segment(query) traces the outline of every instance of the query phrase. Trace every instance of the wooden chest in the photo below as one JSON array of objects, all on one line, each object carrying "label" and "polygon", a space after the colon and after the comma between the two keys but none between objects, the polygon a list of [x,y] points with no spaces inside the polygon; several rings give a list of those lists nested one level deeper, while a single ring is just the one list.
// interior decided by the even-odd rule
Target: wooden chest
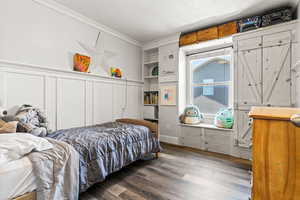
[{"label": "wooden chest", "polygon": [[236,33],[237,33],[237,24],[234,20],[234,22],[231,22],[218,26],[218,30],[219,38],[220,38],[232,35]]},{"label": "wooden chest", "polygon": [[180,39],[179,43],[181,47],[182,46],[192,44],[197,43],[197,33],[195,32],[191,32],[193,33],[188,33],[181,36]]},{"label": "wooden chest", "polygon": [[292,115],[300,113],[300,109],[292,108],[253,107],[250,113],[250,117],[254,118],[253,129],[253,177],[252,200],[300,200],[300,128],[295,126],[294,124],[290,122],[290,118]]},{"label": "wooden chest", "polygon": [[200,42],[211,40],[218,39],[218,28],[216,27],[212,27],[207,29],[201,30],[200,29],[197,33],[197,41]]}]

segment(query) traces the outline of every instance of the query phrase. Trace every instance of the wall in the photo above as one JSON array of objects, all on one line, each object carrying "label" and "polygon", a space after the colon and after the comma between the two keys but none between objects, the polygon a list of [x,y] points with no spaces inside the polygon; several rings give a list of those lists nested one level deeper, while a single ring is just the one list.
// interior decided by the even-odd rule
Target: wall
[{"label": "wall", "polygon": [[[95,44],[99,30],[85,23],[43,5],[32,0],[5,0],[1,1],[0,34],[0,60],[6,60],[18,62],[68,70],[72,70],[72,57],[75,52],[79,52],[85,54],[89,54],[79,45],[78,41],[90,46]],[[110,65],[122,68],[129,79],[141,80],[141,55],[142,51],[140,47],[123,40],[101,30],[101,36],[97,47],[101,50],[105,49],[114,52],[116,56],[106,61],[107,65]]]},{"label": "wall", "polygon": [[37,0],[1,0],[0,35],[0,106],[6,107],[12,113],[17,109],[17,105],[26,103],[38,106],[46,111],[52,129],[58,129],[90,125],[113,120],[122,117],[141,118],[142,97],[141,56],[142,51],[139,45],[116,34],[111,34],[111,29],[107,32],[101,30],[101,36],[98,45],[98,49],[112,52],[116,55],[105,61],[106,66],[115,66],[123,69],[125,77],[129,79],[128,83],[124,80],[111,79],[107,74],[96,75],[79,73],[72,70],[73,63],[72,58],[75,52],[89,54],[79,45],[78,41],[90,46],[94,45],[99,31],[98,26],[87,23],[88,19],[77,18],[44,5]]}]

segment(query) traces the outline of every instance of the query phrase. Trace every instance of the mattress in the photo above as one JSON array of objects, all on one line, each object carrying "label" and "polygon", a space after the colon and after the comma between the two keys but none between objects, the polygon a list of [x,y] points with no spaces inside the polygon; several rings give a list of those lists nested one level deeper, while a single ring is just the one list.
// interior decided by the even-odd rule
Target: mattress
[{"label": "mattress", "polygon": [[4,200],[11,199],[18,196],[22,195],[26,193],[34,191],[37,187],[36,186],[36,182],[31,161],[26,157],[22,157],[24,158],[14,161],[10,162],[4,165],[0,166],[0,200]]}]

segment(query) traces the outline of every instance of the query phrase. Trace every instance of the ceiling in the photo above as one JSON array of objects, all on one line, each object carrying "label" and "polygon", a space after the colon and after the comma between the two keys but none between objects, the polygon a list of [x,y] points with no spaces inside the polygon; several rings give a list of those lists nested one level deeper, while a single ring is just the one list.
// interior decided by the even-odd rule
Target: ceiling
[{"label": "ceiling", "polygon": [[83,0],[54,0],[98,22],[129,36],[134,39],[143,43],[168,36],[178,32],[185,32],[196,29],[225,22],[229,20],[235,19],[264,11],[271,8],[275,8],[279,6],[289,4],[293,6],[297,6],[298,0]]}]

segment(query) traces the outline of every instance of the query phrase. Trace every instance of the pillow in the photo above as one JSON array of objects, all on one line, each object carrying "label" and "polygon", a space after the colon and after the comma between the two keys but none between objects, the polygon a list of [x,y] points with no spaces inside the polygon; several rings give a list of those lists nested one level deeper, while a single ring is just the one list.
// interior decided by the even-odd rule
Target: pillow
[{"label": "pillow", "polygon": [[0,165],[4,164],[11,161],[19,159],[25,155],[33,151],[42,151],[53,148],[53,145],[43,138],[34,136],[30,134],[24,133],[10,133],[8,134],[0,134]]},{"label": "pillow", "polygon": [[2,120],[0,120],[0,133],[16,133],[17,125],[18,125],[18,121],[6,122]]}]

